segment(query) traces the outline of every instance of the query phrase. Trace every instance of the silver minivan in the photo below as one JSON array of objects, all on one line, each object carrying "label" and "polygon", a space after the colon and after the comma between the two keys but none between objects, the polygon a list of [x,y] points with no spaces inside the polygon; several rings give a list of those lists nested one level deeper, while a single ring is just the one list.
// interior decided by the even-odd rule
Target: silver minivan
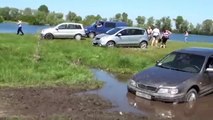
[{"label": "silver minivan", "polygon": [[93,45],[105,46],[109,47],[120,46],[137,46],[144,49],[145,48],[147,48],[148,44],[148,36],[146,30],[142,28],[134,27],[117,27],[105,32],[107,33],[97,35],[93,40]]},{"label": "silver minivan", "polygon": [[47,39],[62,38],[73,38],[77,40],[81,40],[83,36],[84,38],[86,34],[84,28],[82,24],[78,23],[62,23],[56,26],[51,28],[43,29],[41,32],[41,37]]}]

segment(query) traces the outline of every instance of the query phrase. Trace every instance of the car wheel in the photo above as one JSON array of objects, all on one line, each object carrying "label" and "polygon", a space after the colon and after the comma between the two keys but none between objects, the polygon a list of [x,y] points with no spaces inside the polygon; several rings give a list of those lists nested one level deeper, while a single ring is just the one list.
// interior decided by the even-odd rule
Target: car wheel
[{"label": "car wheel", "polygon": [[77,40],[81,40],[82,36],[78,34],[77,35],[76,34],[74,38]]},{"label": "car wheel", "polygon": [[147,43],[143,41],[143,42],[140,43],[140,48],[142,49],[146,49],[147,47]]},{"label": "car wheel", "polygon": [[189,90],[185,96],[185,101],[188,102],[196,101],[198,97],[197,91],[196,90],[192,88],[192,89]]},{"label": "car wheel", "polygon": [[115,47],[115,42],[111,41],[110,41],[108,42],[107,42],[106,46],[109,47]]},{"label": "car wheel", "polygon": [[54,37],[51,33],[47,33],[44,38],[47,39],[53,39]]},{"label": "car wheel", "polygon": [[95,33],[91,32],[90,34],[89,32],[89,38],[94,38],[95,37]]}]

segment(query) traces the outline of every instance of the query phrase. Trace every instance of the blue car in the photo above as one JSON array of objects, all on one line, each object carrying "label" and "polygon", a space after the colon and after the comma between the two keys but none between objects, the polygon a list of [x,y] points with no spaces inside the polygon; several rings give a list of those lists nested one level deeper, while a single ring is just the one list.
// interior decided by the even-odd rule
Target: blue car
[{"label": "blue car", "polygon": [[118,27],[128,26],[127,23],[123,22],[119,22],[107,21],[97,21],[91,25],[86,27],[85,30],[87,36],[91,38],[93,38],[98,34],[105,33],[109,30],[113,28]]}]

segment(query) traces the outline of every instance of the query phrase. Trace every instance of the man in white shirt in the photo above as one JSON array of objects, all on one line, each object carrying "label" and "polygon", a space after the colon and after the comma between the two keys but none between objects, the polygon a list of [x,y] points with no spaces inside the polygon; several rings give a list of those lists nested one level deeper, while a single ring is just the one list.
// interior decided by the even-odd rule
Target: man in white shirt
[{"label": "man in white shirt", "polygon": [[151,45],[152,46],[158,47],[157,43],[158,45],[158,41],[160,36],[160,30],[156,27],[155,27],[152,32],[152,36],[153,36],[152,40]]},{"label": "man in white shirt", "polygon": [[18,24],[17,36],[21,31],[21,35],[25,35],[24,34],[22,30],[22,21],[20,20],[19,19],[17,24]]}]

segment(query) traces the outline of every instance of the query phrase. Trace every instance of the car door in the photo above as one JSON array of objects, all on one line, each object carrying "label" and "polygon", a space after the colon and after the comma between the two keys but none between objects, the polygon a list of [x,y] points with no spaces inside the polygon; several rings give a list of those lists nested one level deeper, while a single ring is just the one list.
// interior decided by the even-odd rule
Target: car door
[{"label": "car door", "polygon": [[[203,74],[203,82],[202,80],[203,85],[206,85],[204,86],[203,86],[203,90],[202,90],[204,93],[209,91],[213,91],[213,56],[212,56],[210,57],[209,57],[207,62],[206,63]],[[212,70],[207,71],[207,67],[209,70],[209,68]]]},{"label": "car door", "polygon": [[78,33],[79,29],[79,26],[81,25],[69,24],[68,23],[68,28],[67,33],[66,33],[68,38],[72,38]]},{"label": "car door", "polygon": [[141,34],[137,34],[141,31],[137,29],[132,28],[134,29],[126,29],[120,32],[121,34],[120,39],[121,40],[117,43],[124,46],[134,46],[139,44],[139,41],[142,36]]},{"label": "car door", "polygon": [[121,46],[128,45],[129,34],[130,30],[128,29],[123,29],[123,30],[118,33],[117,32],[116,39],[115,40],[117,45]]},{"label": "car door", "polygon": [[143,39],[144,33],[146,31],[139,29],[132,29],[131,31],[131,35],[129,41],[132,46],[137,46],[140,44],[142,37]]},{"label": "car door", "polygon": [[65,38],[66,37],[67,29],[67,24],[62,24],[57,27],[55,32],[54,33],[54,37],[57,38]]}]

